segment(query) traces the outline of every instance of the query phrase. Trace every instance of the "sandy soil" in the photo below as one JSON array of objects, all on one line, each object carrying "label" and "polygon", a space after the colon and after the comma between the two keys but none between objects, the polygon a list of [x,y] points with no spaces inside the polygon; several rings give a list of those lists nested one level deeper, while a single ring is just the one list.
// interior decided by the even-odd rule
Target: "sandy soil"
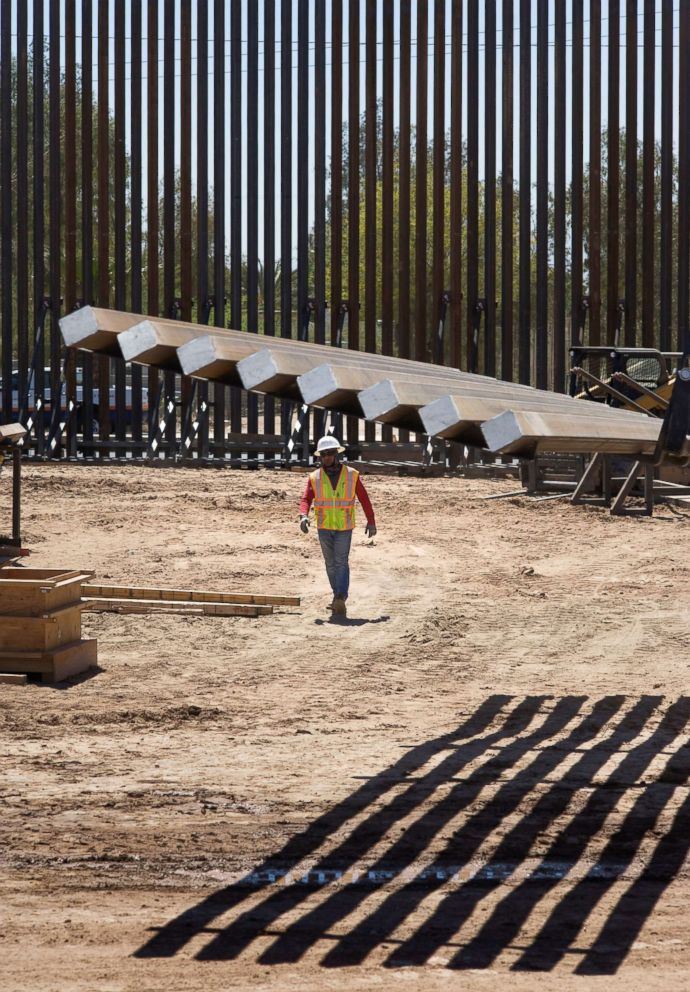
[{"label": "sandy soil", "polygon": [[[653,518],[612,518],[601,508],[483,496],[516,487],[514,482],[368,477],[380,534],[368,542],[361,521],[353,543],[350,618],[332,623],[325,607],[329,598],[317,537],[298,533],[296,504],[305,479],[298,473],[29,466],[25,474],[25,543],[33,549],[31,565],[92,569],[102,581],[302,595],[302,605],[260,619],[84,615],[85,633],[98,638],[100,670],[57,687],[0,685],[0,989],[9,990],[345,989],[687,989],[690,985],[687,919],[690,831],[690,611],[687,513],[660,507]],[[9,475],[0,478],[0,500],[10,506]]]}]

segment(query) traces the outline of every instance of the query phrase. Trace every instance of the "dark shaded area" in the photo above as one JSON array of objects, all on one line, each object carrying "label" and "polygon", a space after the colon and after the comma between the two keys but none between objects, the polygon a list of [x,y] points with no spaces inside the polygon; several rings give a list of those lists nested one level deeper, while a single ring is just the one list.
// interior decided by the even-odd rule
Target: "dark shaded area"
[{"label": "dark shaded area", "polygon": [[[489,969],[504,950],[521,948],[514,970],[550,971],[567,955],[576,954],[578,974],[615,974],[690,850],[690,798],[681,804],[667,833],[658,837],[660,817],[690,773],[690,747],[685,739],[690,719],[690,696],[665,705],[663,697],[648,695],[632,701],[619,694],[589,702],[586,696],[513,698],[494,694],[452,733],[409,749],[402,758],[360,786],[239,883],[213,894],[164,926],[136,953],[137,957],[174,956],[198,933],[208,933],[210,942],[196,956],[201,960],[234,960],[260,937],[276,938],[257,958],[264,965],[295,963],[326,938],[329,944],[321,963],[330,968],[362,965],[376,948],[393,946],[384,963],[390,967],[421,966],[444,948],[455,947],[449,968]],[[603,899],[627,872],[634,875],[591,943],[581,936]],[[463,881],[453,878],[496,838],[490,859]],[[546,919],[530,942],[521,933],[533,911],[548,907]],[[655,838],[653,851],[639,877],[631,870],[650,836]],[[288,885],[275,883],[310,859],[308,875]],[[433,903],[411,934],[401,940],[397,930]],[[467,943],[455,935],[471,918],[483,920]],[[592,846],[602,853],[581,878],[582,859]],[[344,833],[332,850],[319,853],[323,843],[338,830]],[[534,867],[515,884],[505,886],[528,859]],[[617,828],[606,840],[606,824],[622,805]],[[652,776],[649,769],[660,754],[665,757],[662,769]],[[213,926],[218,916],[233,911],[227,926]],[[491,912],[480,917],[483,901],[491,900]],[[355,883],[350,874],[364,870],[365,876]],[[580,862],[578,881],[567,880]],[[266,890],[257,905],[257,890]],[[314,904],[316,890],[324,896]]]},{"label": "dark shaded area", "polygon": [[361,626],[371,624],[377,624],[386,622],[390,619],[390,615],[383,615],[373,618],[360,618],[348,616],[340,616],[332,614],[328,619],[317,618],[314,622],[316,625],[333,624],[341,626]]},{"label": "dark shaded area", "polygon": [[[491,697],[453,734],[411,749],[394,764],[369,781],[287,843],[271,860],[257,868],[259,872],[295,866],[304,858],[315,853],[323,842],[324,836],[341,828],[391,791],[400,779],[417,771],[439,750],[464,739],[468,740],[483,732],[510,702],[512,697],[497,695]],[[241,885],[228,887],[214,894],[172,921],[137,952],[137,956],[171,956],[178,952],[198,930],[210,925],[217,916],[243,903],[250,896],[250,891]],[[365,853],[369,846],[386,833],[390,814],[381,814],[376,837],[377,823],[371,824],[370,841],[361,841],[357,847],[356,830],[352,836],[352,852]],[[517,730],[521,721],[528,721],[547,697],[532,697],[523,704],[523,715],[513,719],[512,723]],[[279,901],[275,894],[269,894],[268,900]],[[428,788],[433,792],[435,785],[431,781]],[[355,858],[351,856],[348,863],[353,864]],[[265,887],[272,885],[267,879]]]}]

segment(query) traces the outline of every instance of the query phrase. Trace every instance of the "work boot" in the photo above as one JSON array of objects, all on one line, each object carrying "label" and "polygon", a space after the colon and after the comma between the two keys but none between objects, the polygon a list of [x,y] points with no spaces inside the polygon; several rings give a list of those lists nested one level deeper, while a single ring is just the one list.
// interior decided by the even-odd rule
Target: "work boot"
[{"label": "work boot", "polygon": [[332,608],[334,615],[343,616],[347,616],[347,610],[345,600],[341,597],[335,597],[333,601]]}]

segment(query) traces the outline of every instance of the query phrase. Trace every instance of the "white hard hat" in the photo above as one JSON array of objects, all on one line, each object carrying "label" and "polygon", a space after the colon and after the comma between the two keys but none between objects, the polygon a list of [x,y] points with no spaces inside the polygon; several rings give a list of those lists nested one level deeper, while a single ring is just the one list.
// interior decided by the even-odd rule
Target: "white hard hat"
[{"label": "white hard hat", "polygon": [[345,450],[334,436],[329,435],[321,438],[318,441],[315,454],[318,455],[325,451],[333,451],[342,452]]}]

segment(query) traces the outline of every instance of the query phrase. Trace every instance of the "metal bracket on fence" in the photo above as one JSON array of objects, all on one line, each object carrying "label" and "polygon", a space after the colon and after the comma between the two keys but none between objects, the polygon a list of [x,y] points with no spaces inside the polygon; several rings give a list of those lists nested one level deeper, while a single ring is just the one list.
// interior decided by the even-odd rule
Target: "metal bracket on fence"
[{"label": "metal bracket on fence", "polygon": [[337,313],[336,333],[334,345],[338,348],[342,347],[343,332],[345,320],[349,312],[349,300],[341,300]]},{"label": "metal bracket on fence", "polygon": [[[581,347],[584,339],[584,331],[590,303],[589,295],[581,298],[577,316],[577,340],[573,341],[570,349],[571,365],[579,364],[575,359],[575,352],[577,348]],[[575,397],[577,390],[577,376],[571,367],[569,390],[569,394]],[[624,303],[624,300],[620,300],[619,303]]]},{"label": "metal bracket on fence", "polygon": [[66,354],[61,367],[60,384],[56,405],[51,393],[51,401],[54,405],[53,408],[51,428],[48,441],[48,445],[51,452],[55,450],[61,440],[67,426],[76,410],[76,402],[73,398],[66,399],[66,415],[64,420],[60,421],[60,412],[63,390],[66,385],[66,366],[70,356]]},{"label": "metal bracket on fence", "polygon": [[44,405],[43,400],[43,373],[41,373],[41,384],[40,395],[35,395],[34,416],[28,414],[28,399],[32,384],[36,377],[36,363],[40,346],[43,340],[46,316],[52,304],[50,297],[44,297],[41,302],[32,358],[28,370],[28,377],[22,400],[19,406],[18,419],[20,423],[24,423],[24,418],[26,417],[27,436],[19,440],[18,444],[22,445],[29,436],[36,422],[36,415],[42,411]]},{"label": "metal bracket on fence", "polygon": [[208,325],[211,311],[215,308],[215,301],[213,296],[207,296],[202,306],[198,315],[200,324]]},{"label": "metal bracket on fence", "polygon": [[199,384],[199,380],[193,378],[191,393],[187,407],[184,423],[181,432],[181,448],[185,449],[181,453],[186,456],[198,434],[204,419],[208,415],[210,404],[207,399],[202,398],[199,402],[197,409],[197,417],[193,420],[193,406]]},{"label": "metal bracket on fence", "polygon": [[[51,401],[53,405],[50,434],[49,433],[48,445],[51,452],[55,450],[61,441],[66,429],[77,409],[76,398],[66,396],[67,381],[66,370],[69,359],[69,353],[66,349],[61,367],[60,384],[56,405],[51,395]],[[63,390],[65,390],[66,401],[65,416],[64,420],[59,420]],[[81,308],[81,304],[77,301],[73,312]]]},{"label": "metal bracket on fence", "polygon": [[442,294],[440,302],[440,314],[436,337],[434,343],[434,349],[433,360],[435,364],[442,364],[443,360],[445,332],[448,309],[450,301],[450,292],[446,290]]},{"label": "metal bracket on fence", "polygon": [[[206,397],[199,400],[196,419],[193,419],[193,405],[199,381],[195,379],[192,383],[192,390],[181,434],[182,436],[181,445],[184,455],[188,454],[198,434],[204,420],[208,415],[211,404]],[[215,300],[213,296],[207,296],[198,314],[199,324],[208,325],[210,315],[215,305]]]},{"label": "metal bracket on fence", "polygon": [[590,299],[589,295],[584,295],[581,297],[578,316],[578,327],[579,339],[578,344],[582,345],[584,341],[585,329],[590,309]]},{"label": "metal bracket on fence", "polygon": [[620,344],[623,320],[625,314],[626,302],[624,298],[620,298],[617,302],[615,314],[614,341],[614,347],[618,348]]},{"label": "metal bracket on fence", "polygon": [[[333,347],[342,348],[344,323],[349,310],[349,304],[347,300],[341,300],[336,315],[335,338]],[[342,413],[338,412],[328,411],[326,419],[324,423],[324,434],[335,434],[340,440],[342,433]]]},{"label": "metal bracket on fence", "polygon": [[[284,459],[288,465],[291,461],[293,453],[296,447],[308,421],[309,407],[303,403],[299,408],[294,428],[292,424],[295,404],[293,403],[290,414],[290,428],[284,442]],[[316,310],[316,299],[308,298],[304,307],[302,324],[300,330],[299,341],[308,341],[309,325],[312,317]],[[303,448],[307,448],[308,442],[303,441]],[[306,461],[306,451],[303,449],[303,457]]]},{"label": "metal bracket on fence", "polygon": [[192,409],[197,389],[197,380],[193,379],[189,398],[181,431],[180,445],[182,457],[188,453],[193,440],[191,436],[192,426]]},{"label": "metal bracket on fence", "polygon": [[316,299],[309,297],[306,302],[303,313],[302,327],[301,327],[299,340],[305,343],[308,339],[310,322],[316,311]]},{"label": "metal bracket on fence", "polygon": [[168,422],[170,418],[174,413],[175,409],[175,402],[168,397],[166,398],[163,417],[158,422],[155,436],[150,440],[149,449],[149,455],[155,456],[159,448],[165,437]]},{"label": "metal bracket on fence", "polygon": [[[149,428],[149,457],[156,455],[165,439],[168,424],[176,409],[174,390],[173,396],[165,395],[163,417],[158,420],[154,435],[151,439],[151,422]],[[181,298],[174,297],[168,311],[169,319],[176,320],[180,319],[182,304]],[[154,410],[157,413],[159,407],[161,396],[166,385],[166,375],[164,374],[159,388]],[[175,455],[175,446],[173,446],[173,459]]]},{"label": "metal bracket on fence", "polygon": [[470,360],[470,371],[475,374],[478,368],[479,346],[479,337],[482,314],[486,312],[487,306],[487,302],[485,298],[478,298],[473,308],[472,327],[472,336]]},{"label": "metal bracket on fence", "polygon": [[426,435],[424,443],[422,461],[423,466],[426,467],[430,466],[432,462],[434,451],[434,447],[432,437],[431,435]]},{"label": "metal bracket on fence", "polygon": [[182,445],[184,449],[184,454],[188,453],[198,434],[204,419],[208,414],[209,408],[209,404],[206,400],[201,399],[198,406],[196,419],[192,421],[192,406],[197,383],[195,381],[193,385],[193,392],[189,402],[188,413],[183,431],[183,438]]},{"label": "metal bracket on fence", "polygon": [[[300,436],[303,432],[307,421],[310,407],[303,403],[299,408],[295,425],[291,429],[289,435],[286,439],[284,447],[284,460],[289,464],[292,458],[292,455],[299,441]],[[294,404],[292,413],[294,416]]]}]

